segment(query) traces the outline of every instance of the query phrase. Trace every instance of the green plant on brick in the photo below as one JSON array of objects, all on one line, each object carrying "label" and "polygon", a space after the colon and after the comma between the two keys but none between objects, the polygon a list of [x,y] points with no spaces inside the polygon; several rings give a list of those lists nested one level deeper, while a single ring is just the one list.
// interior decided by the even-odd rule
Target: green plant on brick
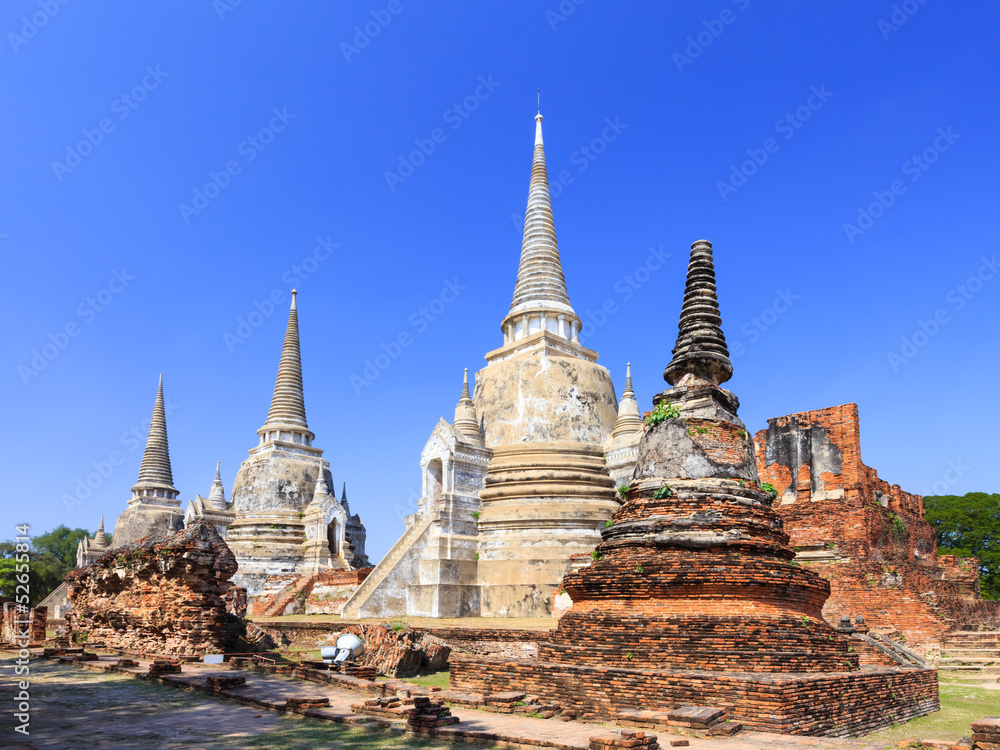
[{"label": "green plant on brick", "polygon": [[678,418],[680,415],[680,410],[677,406],[662,400],[660,403],[656,405],[652,411],[645,416],[644,420],[646,427],[651,427],[665,421]]},{"label": "green plant on brick", "polygon": [[618,486],[616,490],[618,495],[620,495],[623,499],[627,493],[631,486],[627,484],[623,484]]},{"label": "green plant on brick", "polygon": [[481,515],[481,511],[476,510],[478,511],[473,511],[471,514],[473,518],[478,520],[479,519]]},{"label": "green plant on brick", "polygon": [[778,496],[778,492],[773,484],[766,482],[761,484],[761,491],[775,499]]},{"label": "green plant on brick", "polygon": [[653,498],[659,500],[664,499],[673,495],[674,493],[673,489],[664,483],[653,493]]},{"label": "green plant on brick", "polygon": [[598,561],[602,559],[602,554],[596,549],[591,552],[591,556],[593,561]]},{"label": "green plant on brick", "polygon": [[610,528],[614,524],[613,520],[609,519],[607,519],[604,524],[605,529],[606,528]]}]

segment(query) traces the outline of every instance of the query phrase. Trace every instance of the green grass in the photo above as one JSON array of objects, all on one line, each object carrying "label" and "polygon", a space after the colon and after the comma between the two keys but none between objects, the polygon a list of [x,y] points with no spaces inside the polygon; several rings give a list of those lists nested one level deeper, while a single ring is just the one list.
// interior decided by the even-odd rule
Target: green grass
[{"label": "green grass", "polygon": [[444,689],[449,688],[449,671],[445,670],[427,675],[423,675],[407,679],[406,681],[426,687],[438,687]]},{"label": "green grass", "polygon": [[977,687],[982,683],[942,682],[939,687],[941,711],[886,729],[863,736],[866,741],[885,741],[887,747],[896,747],[896,743],[901,740],[938,739],[956,741],[960,738],[971,734],[971,721],[988,716],[1000,714],[1000,690]]}]

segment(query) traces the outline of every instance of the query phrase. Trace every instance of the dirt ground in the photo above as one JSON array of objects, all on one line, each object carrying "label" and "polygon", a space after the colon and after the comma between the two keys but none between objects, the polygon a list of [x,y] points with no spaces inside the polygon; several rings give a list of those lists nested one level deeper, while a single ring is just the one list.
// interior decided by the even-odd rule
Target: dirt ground
[{"label": "dirt ground", "polygon": [[[31,721],[29,738],[13,731],[13,717],[5,710],[0,748],[25,742],[41,750],[98,750],[106,748],[129,750],[284,750],[294,748],[325,747],[352,750],[482,750],[483,746],[455,745],[438,741],[412,739],[401,733],[372,732],[294,716],[283,715],[131,678],[43,661],[31,663]],[[5,698],[14,682],[13,663],[5,658],[0,670]]]}]

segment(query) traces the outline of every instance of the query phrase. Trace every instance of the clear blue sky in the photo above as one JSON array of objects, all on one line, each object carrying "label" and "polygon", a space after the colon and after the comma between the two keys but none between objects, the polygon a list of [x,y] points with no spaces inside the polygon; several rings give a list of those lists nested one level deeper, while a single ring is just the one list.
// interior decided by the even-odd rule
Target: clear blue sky
[{"label": "clear blue sky", "polygon": [[[673,3],[541,2],[361,2],[290,4],[201,0],[134,4],[10,0],[0,13],[0,253],[3,291],[4,497],[0,539],[28,521],[36,534],[62,523],[94,529],[102,512],[110,522],[124,509],[138,471],[142,442],[127,435],[150,418],[158,373],[164,376],[175,483],[185,501],[208,490],[219,458],[227,490],[267,414],[292,286],[298,287],[307,413],[317,441],[368,527],[369,550],[376,560],[398,538],[419,486],[418,456],[439,415],[451,420],[464,366],[475,372],[501,340],[499,326],[513,291],[531,160],[536,90],[541,87],[547,152],[556,224],[571,301],[586,321],[609,300],[612,313],[586,338],[621,388],[627,360],[644,407],[658,389],[673,346],[689,243],[707,237],[715,246],[721,307],[744,419],[754,432],[771,417],[853,401],[861,407],[863,460],[910,492],[996,490],[1000,285],[997,273],[998,63],[995,47],[1000,8],[986,2],[766,3],[756,0]],[[413,340],[370,385],[351,384],[388,343],[405,331]],[[117,450],[122,456],[90,496],[68,510],[64,498]],[[448,283],[462,288],[454,303],[437,303]]]}]

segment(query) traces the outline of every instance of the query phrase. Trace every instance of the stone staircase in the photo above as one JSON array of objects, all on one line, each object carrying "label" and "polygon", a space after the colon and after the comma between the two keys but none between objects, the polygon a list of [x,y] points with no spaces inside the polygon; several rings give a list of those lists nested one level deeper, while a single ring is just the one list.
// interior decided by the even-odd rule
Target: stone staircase
[{"label": "stone staircase", "polygon": [[946,636],[943,646],[942,655],[938,663],[938,670],[945,674],[996,675],[1000,678],[1000,629],[989,631],[954,631]]},{"label": "stone staircase", "polygon": [[428,529],[432,520],[429,515],[411,525],[348,600],[345,604],[342,611],[342,617],[350,619],[356,619],[362,616],[362,610],[369,599],[397,565],[411,549],[413,545]]}]

